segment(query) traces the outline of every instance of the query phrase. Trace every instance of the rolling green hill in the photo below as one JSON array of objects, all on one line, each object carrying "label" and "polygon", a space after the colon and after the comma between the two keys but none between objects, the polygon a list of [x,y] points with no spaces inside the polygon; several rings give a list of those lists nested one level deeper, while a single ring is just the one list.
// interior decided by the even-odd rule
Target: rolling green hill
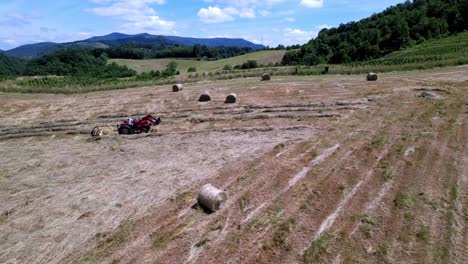
[{"label": "rolling green hill", "polygon": [[78,42],[65,43],[59,44],[60,43],[45,42],[41,43],[25,45],[3,52],[9,56],[25,58],[33,58],[48,54],[58,50],[67,49],[82,49],[103,48],[107,48],[108,46],[102,43],[94,42],[82,42],[78,41]]},{"label": "rolling green hill", "polygon": [[112,33],[108,35],[89,38],[89,39],[66,43],[60,43],[46,42],[23,45],[3,52],[9,56],[28,58],[33,58],[48,54],[58,50],[70,48],[74,49],[118,47],[132,45],[150,45],[170,47],[181,46],[205,45],[209,47],[218,47],[222,46],[227,47],[247,47],[256,50],[266,48],[262,45],[259,45],[243,39],[213,38],[209,38],[205,39],[201,38],[191,38],[171,36],[166,36],[152,35],[145,33],[133,35],[129,35],[120,33]]},{"label": "rolling green hill", "polygon": [[110,63],[114,62],[120,65],[124,65],[138,72],[148,72],[152,70],[163,70],[169,62],[174,61],[178,63],[178,70],[182,73],[186,73],[189,67],[195,67],[199,73],[200,72],[222,70],[225,65],[230,65],[232,66],[239,65],[249,60],[256,60],[260,64],[273,64],[281,62],[285,52],[284,50],[270,50],[266,51],[261,51],[247,54],[226,59],[223,59],[215,61],[200,61],[188,59],[162,59],[140,60],[118,59],[113,59],[109,60]]},{"label": "rolling green hill", "polygon": [[429,40],[413,47],[406,49],[402,51],[397,51],[387,55],[381,59],[394,59],[415,58],[419,58],[424,60],[426,58],[438,58],[442,59],[451,58],[456,58],[464,55],[468,55],[468,32],[464,32],[456,35],[445,38]]},{"label": "rolling green hill", "polygon": [[437,39],[433,39],[403,50],[394,52],[378,59],[360,62],[355,62],[342,65],[350,68],[371,67],[376,71],[423,69],[435,67],[468,64],[468,32],[464,32],[449,37]]}]

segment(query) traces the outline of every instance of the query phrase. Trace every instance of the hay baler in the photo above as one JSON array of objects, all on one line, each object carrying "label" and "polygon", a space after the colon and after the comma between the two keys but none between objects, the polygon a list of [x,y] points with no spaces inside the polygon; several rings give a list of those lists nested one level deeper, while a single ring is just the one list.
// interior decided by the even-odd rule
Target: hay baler
[{"label": "hay baler", "polygon": [[121,134],[134,134],[147,133],[151,130],[151,126],[159,125],[161,122],[161,118],[159,117],[155,117],[151,115],[148,115],[140,119],[134,119],[133,125],[129,125],[128,120],[123,121],[123,123],[117,126],[118,133]]}]

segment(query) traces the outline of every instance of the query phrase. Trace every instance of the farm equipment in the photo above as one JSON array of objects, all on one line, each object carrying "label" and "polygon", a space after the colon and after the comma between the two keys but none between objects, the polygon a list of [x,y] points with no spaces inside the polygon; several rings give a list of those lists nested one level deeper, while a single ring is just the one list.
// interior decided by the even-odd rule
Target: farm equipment
[{"label": "farm equipment", "polygon": [[148,115],[140,119],[133,119],[133,124],[131,124],[132,122],[128,119],[124,121],[123,122],[123,123],[117,126],[117,130],[119,134],[134,134],[147,133],[151,130],[151,126],[159,125],[161,122],[161,118],[159,117],[155,117],[151,115]]}]

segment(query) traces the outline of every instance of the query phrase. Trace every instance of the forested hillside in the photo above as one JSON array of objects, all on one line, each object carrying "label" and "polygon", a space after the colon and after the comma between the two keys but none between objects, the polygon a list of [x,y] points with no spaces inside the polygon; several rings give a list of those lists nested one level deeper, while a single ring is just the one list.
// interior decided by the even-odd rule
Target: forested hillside
[{"label": "forested hillside", "polygon": [[18,75],[22,73],[25,63],[24,61],[20,59],[7,56],[1,52],[0,53],[0,76],[11,75]]},{"label": "forested hillside", "polygon": [[168,47],[151,44],[131,43],[117,47],[112,47],[104,49],[97,49],[93,52],[106,53],[110,58],[119,59],[147,59],[170,58],[201,58],[205,57],[219,59],[227,58],[241,55],[255,51],[249,47],[218,47],[210,48],[205,45],[201,45],[197,44],[193,46],[178,46]]},{"label": "forested hillside", "polygon": [[382,12],[357,22],[342,24],[337,28],[323,29],[317,37],[297,50],[287,52],[281,62],[285,65],[294,65],[299,64],[314,65],[322,63],[330,63],[335,64],[374,59],[423,41],[463,31],[468,29],[468,1],[464,0],[413,0],[391,7]]},{"label": "forested hillside", "polygon": [[60,50],[33,60],[29,61],[26,66],[23,74],[31,76],[36,75],[50,75],[69,76],[110,78],[117,77],[127,77],[136,75],[135,71],[131,70],[124,66],[119,66],[116,64],[107,64],[107,57],[104,53],[97,56],[94,55],[91,50],[75,49],[69,49],[65,50]]},{"label": "forested hillside", "polygon": [[[170,57],[197,56],[201,53],[192,52],[192,47],[197,46],[205,51],[204,56],[222,58],[236,55],[240,55],[260,49],[264,49],[266,47],[241,39],[211,38],[210,39],[178,37],[170,36],[158,36],[145,33],[133,35],[129,35],[120,33],[112,33],[105,36],[100,36],[94,37],[84,40],[66,43],[58,43],[46,42],[24,45],[3,52],[10,56],[29,58],[33,58],[48,54],[57,50],[68,49],[81,49],[104,48],[112,47],[114,49],[108,53],[120,56],[115,58],[137,59],[150,58],[160,58],[164,56]],[[189,49],[191,53],[187,54]]]}]

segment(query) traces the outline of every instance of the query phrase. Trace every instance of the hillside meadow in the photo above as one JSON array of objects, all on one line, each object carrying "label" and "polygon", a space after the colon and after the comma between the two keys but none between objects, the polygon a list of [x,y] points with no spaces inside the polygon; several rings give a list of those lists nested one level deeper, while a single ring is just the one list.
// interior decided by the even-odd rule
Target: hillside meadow
[{"label": "hillside meadow", "polygon": [[198,72],[213,71],[217,71],[222,70],[225,65],[230,65],[233,67],[241,64],[250,60],[255,60],[259,64],[267,65],[270,64],[280,63],[286,51],[284,50],[269,50],[267,51],[261,51],[215,61],[199,61],[195,59],[159,59],[141,60],[119,59],[113,59],[109,60],[109,63],[114,62],[120,65],[124,65],[138,72],[148,72],[154,69],[154,71],[164,69],[171,61],[175,61],[178,65],[178,70],[182,73],[186,73],[190,67],[195,67]]}]

